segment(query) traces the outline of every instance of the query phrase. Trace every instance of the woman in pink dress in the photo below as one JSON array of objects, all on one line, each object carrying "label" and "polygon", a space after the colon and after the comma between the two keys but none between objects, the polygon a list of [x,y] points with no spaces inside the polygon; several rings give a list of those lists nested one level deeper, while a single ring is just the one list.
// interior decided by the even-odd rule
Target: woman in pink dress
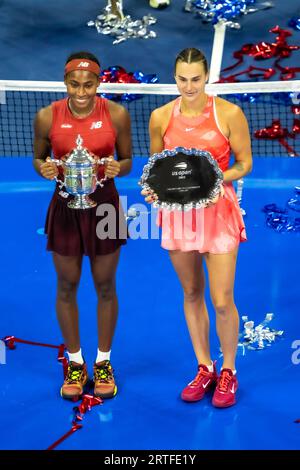
[{"label": "woman in pink dress", "polygon": [[[246,240],[245,227],[232,182],[248,174],[252,168],[251,144],[247,120],[239,107],[219,97],[210,96],[205,93],[205,84],[208,78],[208,69],[207,62],[202,52],[193,48],[182,50],[175,60],[175,79],[180,94],[178,98],[152,112],[149,125],[151,154],[181,146],[209,151],[218,164],[223,173],[224,180],[221,192],[209,207],[191,210],[187,212],[159,210],[159,224],[162,229],[162,247],[168,250],[173,265],[182,286],[184,295],[184,311],[195,354],[198,362],[198,370],[194,379],[183,389],[181,396],[184,401],[191,402],[201,400],[209,389],[214,389],[212,404],[217,407],[227,407],[236,403],[237,382],[235,365],[239,328],[239,317],[233,295],[236,263],[239,243]],[[209,342],[209,319],[204,297],[205,281],[203,266],[203,259],[207,267],[211,299],[215,309],[217,330],[223,354],[223,364],[219,375],[211,358]],[[156,195],[147,195],[146,202],[153,202]],[[229,168],[230,152],[234,155],[234,162]]]}]

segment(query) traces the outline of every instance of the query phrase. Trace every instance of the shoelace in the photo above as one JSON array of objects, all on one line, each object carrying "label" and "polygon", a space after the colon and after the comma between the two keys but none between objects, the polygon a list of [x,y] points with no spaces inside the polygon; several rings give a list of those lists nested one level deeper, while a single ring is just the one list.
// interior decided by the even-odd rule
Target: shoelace
[{"label": "shoelace", "polygon": [[218,386],[219,390],[223,392],[227,392],[229,387],[230,382],[232,377],[231,376],[228,371],[225,371],[221,372],[220,378]]},{"label": "shoelace", "polygon": [[207,371],[206,371],[200,366],[199,370],[194,380],[192,381],[191,386],[197,386],[201,380],[205,377],[208,377],[211,373]]},{"label": "shoelace", "polygon": [[95,367],[94,376],[95,380],[105,383],[107,383],[113,379],[113,370],[111,365],[109,361],[108,361],[103,364],[103,365]]},{"label": "shoelace", "polygon": [[68,384],[72,384],[80,382],[82,378],[83,372],[83,368],[75,368],[70,364],[69,363],[67,375],[65,380]]}]

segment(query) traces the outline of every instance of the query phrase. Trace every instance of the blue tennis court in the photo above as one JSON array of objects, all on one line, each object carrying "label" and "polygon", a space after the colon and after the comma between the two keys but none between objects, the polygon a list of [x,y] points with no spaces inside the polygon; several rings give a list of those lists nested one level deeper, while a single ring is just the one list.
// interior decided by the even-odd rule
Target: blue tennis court
[{"label": "blue tennis court", "polygon": [[[242,64],[227,76],[253,65],[263,67],[239,78],[250,83],[235,83],[220,94],[241,106],[249,120],[254,156],[253,172],[244,179],[241,207],[246,211],[245,219],[248,241],[240,245],[235,284],[235,300],[241,317],[245,316],[257,326],[271,313],[274,318],[265,326],[279,333],[264,349],[254,350],[239,345],[237,359],[239,387],[236,406],[221,410],[211,406],[211,395],[196,403],[184,403],[180,397],[181,391],[194,376],[197,366],[184,316],[181,288],[166,251],[161,248],[155,217],[141,195],[138,182],[149,153],[148,122],[150,111],[175,98],[169,91],[173,84],[173,64],[176,54],[185,47],[200,47],[210,59],[214,35],[212,24],[204,24],[193,14],[183,11],[184,0],[172,0],[170,6],[162,11],[150,9],[148,0],[123,0],[125,12],[137,20],[150,12],[158,19],[153,28],[157,38],[128,40],[114,46],[110,35],[99,35],[95,28],[87,28],[87,22],[96,18],[108,2],[87,0],[83,2],[20,0],[0,1],[0,168],[0,310],[1,450],[100,450],[105,451],[132,450],[299,450],[300,434],[300,333],[299,310],[300,197],[294,187],[300,187],[299,72],[293,72],[290,81],[281,76],[299,65],[300,30],[289,26],[289,19],[299,17],[298,1],[273,0],[273,8],[240,18],[241,29],[227,29],[221,67],[231,67],[236,60],[235,54],[247,43],[263,45],[282,40],[275,28],[290,29],[292,36],[286,36],[285,51],[293,51],[283,61],[285,72],[274,66],[275,55],[257,63],[251,55],[243,57]],[[156,75],[162,90],[135,100],[122,102],[129,110],[132,120],[133,150],[133,169],[129,176],[115,179],[126,213],[139,215],[127,220],[131,237],[122,249],[117,275],[119,315],[111,356],[118,386],[116,397],[97,405],[90,396],[91,410],[80,401],[73,403],[60,397],[64,368],[58,359],[63,341],[55,313],[56,278],[51,255],[46,249],[44,223],[54,184],[39,177],[32,167],[32,122],[37,109],[64,96],[63,69],[66,57],[75,50],[89,50],[99,57],[103,69],[113,66],[124,67],[128,73]],[[96,298],[88,261],[85,257],[78,296],[81,342],[90,377],[97,347]],[[274,229],[268,226],[264,205],[275,204],[283,213],[292,197],[295,201],[288,214],[297,230],[280,230],[278,220],[273,220]],[[222,359],[216,334],[214,309],[207,293],[207,302],[211,323],[210,341],[212,354],[220,369]],[[263,76],[277,69],[269,82]],[[256,130],[268,138],[255,138]]]},{"label": "blue tennis court", "polygon": [[[256,158],[252,175],[245,179],[243,205],[249,241],[240,247],[235,294],[240,314],[246,315],[258,325],[269,311],[275,314],[269,328],[284,330],[284,336],[277,339],[271,347],[258,351],[239,348],[237,363],[240,384],[238,406],[225,410],[213,409],[209,396],[199,403],[185,404],[179,397],[182,388],[193,375],[196,366],[183,315],[181,290],[166,253],[160,247],[159,240],[132,240],[123,248],[117,278],[120,310],[112,357],[120,393],[112,400],[107,400],[84,415],[82,428],[59,445],[59,449],[299,449],[299,425],[293,422],[299,418],[299,405],[296,391],[299,384],[299,365],[292,362],[293,344],[299,337],[298,255],[300,246],[300,233],[278,233],[267,227],[262,207],[270,202],[282,207],[293,194],[300,168],[300,159]],[[42,180],[34,174],[29,158],[1,158],[1,174],[8,177],[0,186],[2,228],[1,233],[2,258],[1,269],[1,336],[11,336],[35,342],[58,345],[62,342],[55,316],[55,275],[50,254],[45,251],[45,236],[41,234],[48,202],[54,185]],[[16,350],[6,350],[6,364],[1,366],[2,397],[1,406],[2,426],[1,449],[46,449],[70,430],[74,404],[60,399],[59,392],[63,376],[61,364],[57,360],[57,349],[16,343]],[[90,331],[96,331],[96,299],[92,289],[88,263],[86,259],[79,293],[80,319],[83,346],[88,364],[92,364],[97,339]],[[128,207],[144,204],[137,183],[145,159],[135,159],[133,175],[118,181],[120,194],[128,197]],[[212,322],[211,344],[215,359],[219,357],[218,342],[214,332],[214,317],[211,305],[207,298]]]}]

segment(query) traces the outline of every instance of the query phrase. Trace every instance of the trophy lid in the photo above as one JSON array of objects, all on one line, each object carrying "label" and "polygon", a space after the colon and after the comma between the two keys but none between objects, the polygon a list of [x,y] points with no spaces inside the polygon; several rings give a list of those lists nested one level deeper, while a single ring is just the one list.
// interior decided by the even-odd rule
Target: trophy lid
[{"label": "trophy lid", "polygon": [[94,163],[94,159],[92,155],[87,148],[82,147],[83,140],[81,136],[78,134],[76,141],[76,143],[77,147],[72,150],[68,155],[68,158],[66,159],[66,163],[71,164],[79,164]]}]

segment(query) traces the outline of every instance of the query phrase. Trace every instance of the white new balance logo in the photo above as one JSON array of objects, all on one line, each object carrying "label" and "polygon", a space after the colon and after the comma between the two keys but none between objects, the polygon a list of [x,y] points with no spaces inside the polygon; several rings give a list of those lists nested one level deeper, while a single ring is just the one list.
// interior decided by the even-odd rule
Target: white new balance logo
[{"label": "white new balance logo", "polygon": [[60,192],[59,190],[59,195],[63,197],[64,198],[68,198],[69,197],[69,193],[65,192],[61,190]]},{"label": "white new balance logo", "polygon": [[78,66],[79,67],[88,67],[89,66],[89,62],[80,62]]},{"label": "white new balance logo", "polygon": [[98,129],[102,127],[102,121],[97,121],[99,122],[93,122],[91,125],[90,129]]}]

